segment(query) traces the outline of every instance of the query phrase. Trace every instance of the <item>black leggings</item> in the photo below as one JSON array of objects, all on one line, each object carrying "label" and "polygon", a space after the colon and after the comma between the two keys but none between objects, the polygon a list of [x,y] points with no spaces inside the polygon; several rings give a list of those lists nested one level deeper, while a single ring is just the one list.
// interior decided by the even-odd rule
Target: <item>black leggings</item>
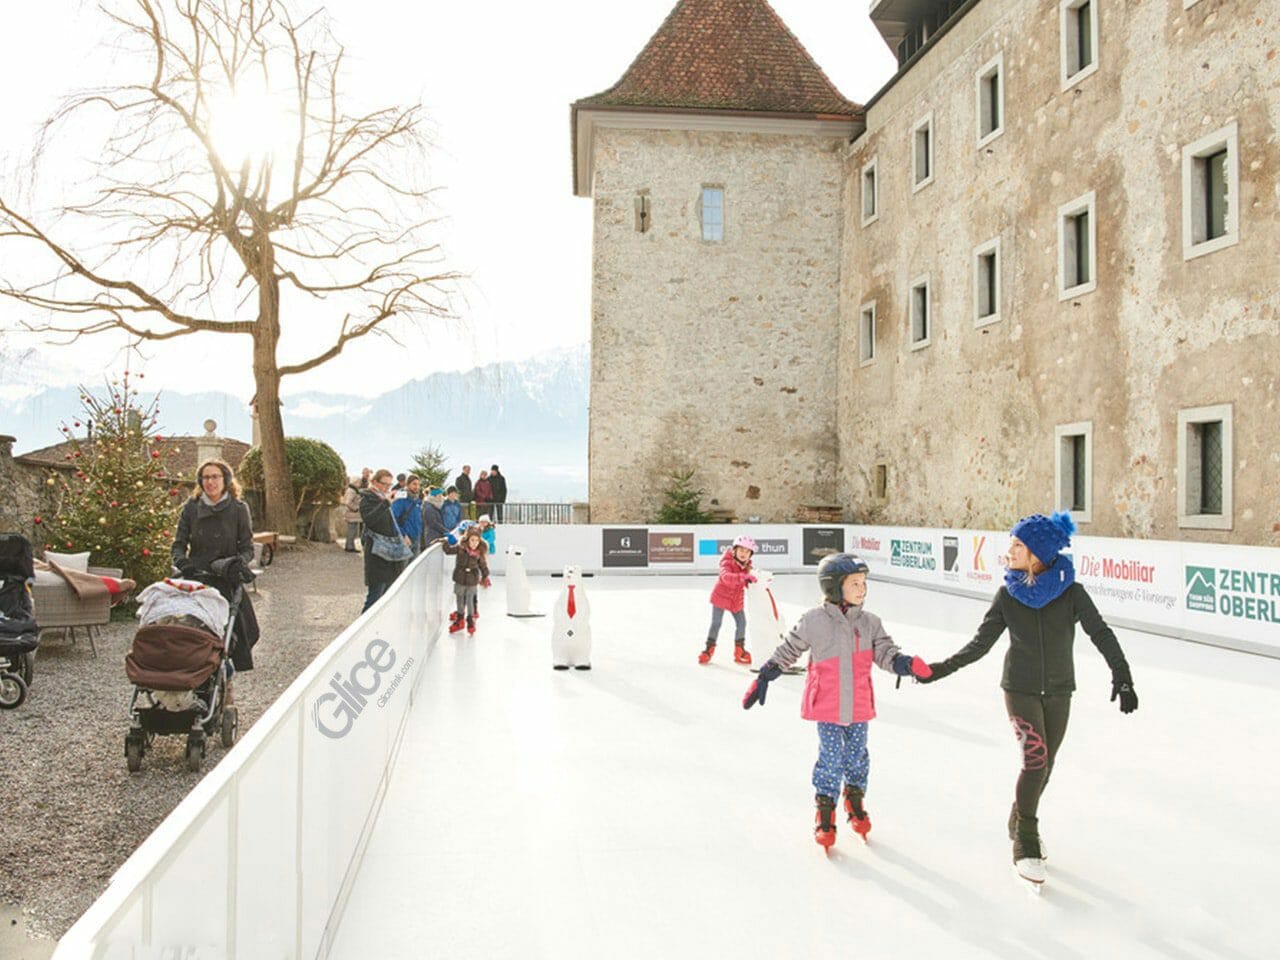
[{"label": "black leggings", "polygon": [[1020,817],[1033,818],[1037,816],[1039,799],[1049,779],[1056,755],[1064,737],[1069,717],[1071,694],[1039,696],[1005,691],[1006,708],[1022,752],[1022,768],[1017,781],[1016,792],[1017,811]]}]

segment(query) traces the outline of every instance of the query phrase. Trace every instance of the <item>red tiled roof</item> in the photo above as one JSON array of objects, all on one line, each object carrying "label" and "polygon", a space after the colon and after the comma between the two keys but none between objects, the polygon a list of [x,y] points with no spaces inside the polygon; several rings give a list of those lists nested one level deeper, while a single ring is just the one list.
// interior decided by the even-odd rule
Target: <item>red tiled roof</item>
[{"label": "red tiled roof", "polygon": [[[196,467],[197,441],[203,438],[192,436],[169,436],[153,448],[161,451],[172,446],[177,452],[166,463],[168,476],[194,481]],[[32,451],[14,458],[16,462],[57,469],[73,469],[78,465],[67,457],[75,448],[71,441],[64,442]],[[236,471],[251,445],[239,440],[222,438],[223,459]],[[93,440],[81,439],[80,448],[86,456],[92,456]]]},{"label": "red tiled roof", "polygon": [[862,114],[859,106],[843,97],[765,0],[680,0],[619,81],[606,91],[578,101],[574,107],[640,107],[724,110],[849,117]]}]

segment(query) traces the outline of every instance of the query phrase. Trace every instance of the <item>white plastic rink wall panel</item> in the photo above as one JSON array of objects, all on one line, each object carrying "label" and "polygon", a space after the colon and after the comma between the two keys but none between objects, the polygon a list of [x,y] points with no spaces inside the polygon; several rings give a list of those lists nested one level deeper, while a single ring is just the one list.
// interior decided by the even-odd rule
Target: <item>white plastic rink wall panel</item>
[{"label": "white plastic rink wall panel", "polygon": [[[503,525],[497,528],[497,553],[489,562],[495,575],[505,571],[505,546],[516,543],[524,548],[524,563],[534,581],[571,563],[612,574],[706,574],[718,569],[719,551],[703,551],[707,541],[726,542],[744,532],[778,547],[785,541],[785,552],[755,555],[757,566],[779,572],[815,571],[804,562],[805,529],[840,533],[843,549],[860,554],[869,562],[872,578],[915,585],[981,599],[991,597],[1004,580],[998,557],[1008,549],[1008,531],[845,525],[614,525]],[[1101,613],[1116,625],[1280,658],[1280,549],[1190,542],[1076,536],[1071,544],[1078,580],[1088,588]],[[635,567],[604,566],[604,531],[633,530],[632,540],[683,534],[694,538],[692,562],[664,562]]]},{"label": "white plastic rink wall panel", "polygon": [[[217,766],[189,794],[116,872],[107,890],[60,940],[53,956],[58,960],[145,958],[323,957],[327,954],[386,786],[423,665],[440,635],[446,578],[441,550],[434,546],[419,557],[375,606],[341,633],[301,674]],[[358,714],[352,706],[344,718],[354,717],[345,735],[336,738],[322,733],[314,714],[341,703],[331,685],[335,673],[346,679],[373,639],[384,639],[396,654]],[[368,687],[374,674],[365,667],[358,677]]]}]

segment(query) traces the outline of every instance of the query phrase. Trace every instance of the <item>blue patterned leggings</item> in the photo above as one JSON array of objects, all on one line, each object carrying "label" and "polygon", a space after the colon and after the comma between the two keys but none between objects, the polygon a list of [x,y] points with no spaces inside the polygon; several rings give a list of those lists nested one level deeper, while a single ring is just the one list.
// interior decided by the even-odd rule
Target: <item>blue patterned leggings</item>
[{"label": "blue patterned leggings", "polygon": [[854,786],[866,792],[869,772],[869,753],[866,745],[868,725],[866,721],[847,725],[821,722],[817,723],[819,738],[819,757],[813,769],[812,782],[817,793],[834,798],[841,796],[841,785]]}]

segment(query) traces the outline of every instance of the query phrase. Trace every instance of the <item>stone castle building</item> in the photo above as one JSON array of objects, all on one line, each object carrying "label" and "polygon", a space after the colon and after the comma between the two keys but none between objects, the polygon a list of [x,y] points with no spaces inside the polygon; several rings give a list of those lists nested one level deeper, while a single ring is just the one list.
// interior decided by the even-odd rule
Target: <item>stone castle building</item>
[{"label": "stone castle building", "polygon": [[594,202],[590,496],[593,520],[651,520],[672,468],[693,467],[697,484],[739,518],[794,520],[800,503],[835,502],[850,521],[999,528],[1027,512],[1069,508],[1086,534],[1280,544],[1280,93],[1280,0],[878,0],[869,15],[899,60],[898,70],[863,108],[842,98],[764,0],[681,0],[616,86],[573,104],[574,187]]}]

